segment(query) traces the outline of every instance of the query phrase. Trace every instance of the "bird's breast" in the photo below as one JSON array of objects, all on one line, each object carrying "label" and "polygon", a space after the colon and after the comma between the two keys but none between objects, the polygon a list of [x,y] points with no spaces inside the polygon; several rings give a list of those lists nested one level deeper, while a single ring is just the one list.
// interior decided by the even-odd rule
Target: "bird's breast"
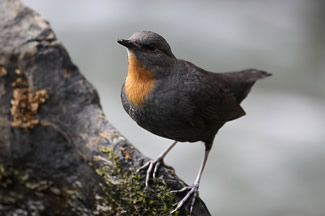
[{"label": "bird's breast", "polygon": [[125,93],[129,102],[133,105],[138,107],[143,105],[147,96],[148,96],[153,89],[155,85],[155,81],[152,72],[144,67],[143,66],[136,58],[134,54],[130,53],[129,52],[128,59],[128,74],[125,81]]}]

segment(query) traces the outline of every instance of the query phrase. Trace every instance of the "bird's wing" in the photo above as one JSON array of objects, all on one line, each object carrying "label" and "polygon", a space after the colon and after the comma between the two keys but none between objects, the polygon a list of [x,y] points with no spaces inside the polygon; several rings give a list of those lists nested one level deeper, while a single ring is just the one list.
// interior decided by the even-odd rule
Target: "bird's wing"
[{"label": "bird's wing", "polygon": [[218,109],[217,113],[221,121],[230,121],[238,118],[246,114],[245,112],[238,102],[236,97],[234,93],[230,92],[229,92],[222,95],[222,99],[218,105]]},{"label": "bird's wing", "polygon": [[186,74],[182,76],[183,81],[188,83],[183,89],[180,89],[181,92],[189,97],[187,101],[192,110],[195,110],[187,117],[193,127],[208,128],[214,125],[222,125],[228,121],[233,120],[245,115],[245,112],[240,105],[236,98],[235,94],[225,80],[217,74],[206,71],[198,67],[191,63],[182,60],[183,71],[187,71]]},{"label": "bird's wing", "polygon": [[222,89],[216,89],[211,93],[215,93],[206,98],[206,99],[202,104],[202,106],[198,107],[198,113],[197,113],[200,117],[209,122],[209,121],[214,120],[212,121],[224,122],[233,120],[245,115],[245,111],[242,108],[238,103],[234,94],[235,93],[229,92],[225,93]]},{"label": "bird's wing", "polygon": [[228,86],[222,80],[218,80],[218,78],[215,74],[209,73],[209,76],[203,76],[199,87],[191,92],[192,101],[197,110],[194,114],[195,124],[199,126],[201,125],[204,126],[212,124],[222,124],[228,121],[234,120],[246,114],[245,112],[238,102],[234,92],[232,92]]}]

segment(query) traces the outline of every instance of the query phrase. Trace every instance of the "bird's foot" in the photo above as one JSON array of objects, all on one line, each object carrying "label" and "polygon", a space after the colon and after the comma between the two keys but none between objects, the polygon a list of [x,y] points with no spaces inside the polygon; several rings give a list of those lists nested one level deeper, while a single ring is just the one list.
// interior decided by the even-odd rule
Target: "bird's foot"
[{"label": "bird's foot", "polygon": [[136,171],[136,173],[140,172],[140,171],[145,169],[147,168],[146,174],[146,178],[145,183],[146,188],[148,188],[149,184],[149,181],[152,174],[153,179],[156,179],[156,175],[160,166],[163,166],[168,168],[170,166],[168,166],[164,163],[163,158],[158,158],[154,160],[151,160],[147,162]]},{"label": "bird's foot", "polygon": [[190,214],[191,216],[192,212],[197,196],[198,198],[199,190],[199,184],[192,184],[194,185],[183,187],[182,189],[174,191],[170,191],[173,193],[177,193],[182,192],[189,190],[188,191],[185,197],[179,202],[177,206],[170,214],[172,214],[179,210],[183,206],[185,202],[191,198],[190,209]]}]

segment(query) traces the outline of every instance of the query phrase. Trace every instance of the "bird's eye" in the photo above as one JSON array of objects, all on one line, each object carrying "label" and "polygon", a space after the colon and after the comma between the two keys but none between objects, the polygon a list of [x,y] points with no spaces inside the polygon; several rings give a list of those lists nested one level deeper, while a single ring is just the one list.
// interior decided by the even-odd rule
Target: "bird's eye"
[{"label": "bird's eye", "polygon": [[157,48],[152,44],[148,45],[145,46],[145,47],[150,50],[153,51],[155,51]]}]

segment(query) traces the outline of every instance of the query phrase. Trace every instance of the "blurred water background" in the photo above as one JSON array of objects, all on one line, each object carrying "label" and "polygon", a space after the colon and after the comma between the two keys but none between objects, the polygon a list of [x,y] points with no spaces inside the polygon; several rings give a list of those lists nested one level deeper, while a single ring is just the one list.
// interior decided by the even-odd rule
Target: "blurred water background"
[{"label": "blurred water background", "polygon": [[[124,111],[120,101],[120,90],[127,73],[127,56],[125,48],[116,43],[118,38],[128,38],[133,32],[141,30],[151,30],[164,36],[170,44],[175,55],[179,58],[186,59],[203,68],[212,71],[232,71],[249,68],[258,68],[273,73],[273,77],[259,81],[242,105],[247,113],[245,117],[227,124],[220,131],[216,138],[200,187],[200,196],[205,202],[213,215],[234,216],[325,216],[325,210],[325,40],[325,0],[281,0],[265,1],[261,0],[175,1],[169,0],[161,1],[127,0],[123,1],[101,0],[94,1],[76,0],[58,0],[54,1],[32,0],[23,0],[24,3],[37,11],[50,22],[59,39],[66,47],[74,62],[85,76],[98,90],[105,113],[112,124],[134,144],[144,154],[154,158],[173,141],[153,135],[136,125]],[[166,159],[166,163],[173,166],[180,177],[190,184],[194,181],[205,150],[203,144],[179,143]]]}]

